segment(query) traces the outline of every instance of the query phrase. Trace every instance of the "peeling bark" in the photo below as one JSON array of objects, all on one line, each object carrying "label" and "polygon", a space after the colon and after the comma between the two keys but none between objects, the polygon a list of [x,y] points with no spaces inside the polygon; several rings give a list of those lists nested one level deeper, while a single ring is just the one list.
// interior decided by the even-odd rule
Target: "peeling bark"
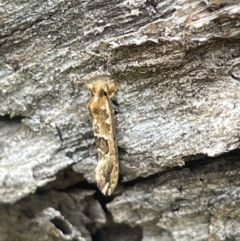
[{"label": "peeling bark", "polygon": [[[236,0],[196,0],[148,1],[144,0],[114,1],[16,1],[0,2],[0,203],[0,220],[6,220],[0,228],[0,235],[3,241],[14,240],[114,240],[114,230],[120,230],[121,240],[212,240],[238,240],[239,159],[240,129],[240,3]],[[115,97],[116,133],[119,152],[121,181],[112,197],[106,198],[101,195],[95,185],[94,170],[97,164],[96,149],[91,128],[90,117],[86,106],[89,96],[84,83],[95,79],[105,75],[118,85],[118,91]],[[22,212],[26,205],[28,212]]]}]

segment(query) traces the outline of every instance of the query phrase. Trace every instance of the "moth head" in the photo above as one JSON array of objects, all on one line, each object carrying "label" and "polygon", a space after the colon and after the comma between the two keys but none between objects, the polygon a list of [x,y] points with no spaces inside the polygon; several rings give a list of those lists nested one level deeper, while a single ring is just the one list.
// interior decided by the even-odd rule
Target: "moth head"
[{"label": "moth head", "polygon": [[85,85],[87,86],[87,87],[91,93],[92,96],[100,96],[107,95],[111,98],[113,97],[116,91],[116,85],[112,82],[107,82],[103,80],[99,80]]},{"label": "moth head", "polygon": [[105,88],[105,83],[101,83],[100,81],[95,81],[97,82],[93,82],[86,85],[90,92],[92,96],[101,96],[103,95],[105,91],[104,86]]}]

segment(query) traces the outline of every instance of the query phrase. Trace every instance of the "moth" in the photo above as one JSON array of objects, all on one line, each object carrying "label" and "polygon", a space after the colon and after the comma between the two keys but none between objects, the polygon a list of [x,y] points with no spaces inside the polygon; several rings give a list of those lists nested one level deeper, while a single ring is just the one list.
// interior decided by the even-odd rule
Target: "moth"
[{"label": "moth", "polygon": [[96,144],[97,148],[98,158],[98,162],[97,166],[95,170],[95,176],[97,185],[103,194],[110,196],[113,192],[118,182],[119,172],[118,150],[116,142],[114,120],[114,114],[111,102],[111,98],[115,95],[117,88],[114,82],[107,81],[103,80],[98,80],[88,84],[86,84],[91,94],[91,96],[87,106],[90,112],[92,122],[92,126]]}]

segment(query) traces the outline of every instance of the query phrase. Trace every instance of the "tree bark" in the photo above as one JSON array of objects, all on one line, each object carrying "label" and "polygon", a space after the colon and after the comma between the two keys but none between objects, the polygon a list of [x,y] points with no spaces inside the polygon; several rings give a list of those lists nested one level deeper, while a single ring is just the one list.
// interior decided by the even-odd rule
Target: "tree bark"
[{"label": "tree bark", "polygon": [[[180,0],[72,1],[59,0],[45,1],[12,1],[0,1],[0,145],[1,149],[0,170],[0,236],[2,241],[19,240],[126,240],[143,241],[240,240],[239,226],[240,188],[239,167],[240,120],[240,1],[214,0]],[[94,173],[97,162],[97,151],[94,141],[89,114],[86,105],[90,96],[84,84],[103,77],[111,79],[119,86],[113,102],[115,110],[116,137],[119,151],[120,169],[120,181],[112,197],[104,197],[96,187]]]}]

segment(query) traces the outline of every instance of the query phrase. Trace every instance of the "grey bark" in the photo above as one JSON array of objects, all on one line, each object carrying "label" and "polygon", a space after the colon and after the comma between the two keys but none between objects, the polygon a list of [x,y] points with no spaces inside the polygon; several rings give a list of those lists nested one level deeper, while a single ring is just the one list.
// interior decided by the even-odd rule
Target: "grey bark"
[{"label": "grey bark", "polygon": [[[166,241],[181,240],[240,240],[239,223],[239,188],[240,100],[240,1],[208,0],[181,0],[72,1],[59,0],[47,1],[2,1],[0,4],[0,187],[0,240],[145,240],[162,240]],[[89,96],[84,83],[102,77],[107,77],[118,83],[118,90],[114,100],[116,115],[116,134],[119,151],[121,181],[112,198],[104,198],[96,188],[94,174],[97,161],[89,114],[86,106]]]}]

